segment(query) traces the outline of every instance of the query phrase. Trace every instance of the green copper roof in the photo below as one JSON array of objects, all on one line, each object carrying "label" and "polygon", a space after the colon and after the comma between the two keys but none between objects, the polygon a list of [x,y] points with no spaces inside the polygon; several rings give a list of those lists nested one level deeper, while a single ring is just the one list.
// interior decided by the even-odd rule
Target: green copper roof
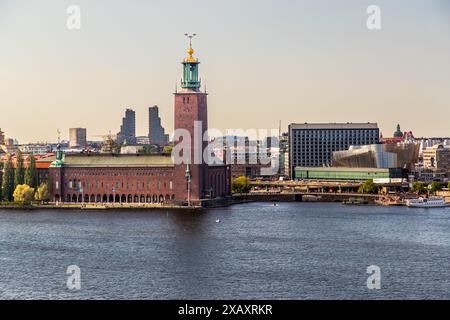
[{"label": "green copper roof", "polygon": [[63,161],[59,160],[56,160],[52,162],[50,166],[50,167],[55,168],[63,167],[64,164]]},{"label": "green copper roof", "polygon": [[402,132],[399,124],[398,123],[396,131],[394,133],[394,137],[400,138],[398,137],[403,137],[403,133]]},{"label": "green copper roof", "polygon": [[182,62],[183,66],[183,77],[181,83],[181,87],[185,89],[189,89],[198,90],[201,86],[201,82],[199,79],[199,73],[198,69],[199,63],[198,59],[193,57],[194,49],[193,51],[191,40],[194,35],[189,37],[190,39],[190,43],[189,48],[187,52],[189,56]]},{"label": "green copper roof", "polygon": [[173,162],[171,156],[155,155],[106,155],[98,154],[96,155],[65,155],[63,162],[63,167],[135,167],[158,167],[173,166]]},{"label": "green copper roof", "polygon": [[200,82],[199,77],[198,66],[199,62],[183,62],[183,78],[181,83],[181,87],[187,89],[199,89],[201,86],[201,80]]}]

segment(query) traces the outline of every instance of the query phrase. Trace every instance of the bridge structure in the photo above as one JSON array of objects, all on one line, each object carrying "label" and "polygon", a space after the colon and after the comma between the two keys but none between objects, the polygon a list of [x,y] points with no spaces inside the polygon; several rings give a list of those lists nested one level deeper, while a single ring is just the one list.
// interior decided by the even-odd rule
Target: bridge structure
[{"label": "bridge structure", "polygon": [[334,181],[312,180],[290,181],[273,181],[253,180],[249,182],[251,189],[249,193],[243,194],[234,194],[233,199],[240,201],[266,201],[270,202],[283,201],[334,202],[343,202],[353,199],[367,203],[373,203],[381,196],[377,194],[366,194],[358,193],[359,188],[363,182],[359,181]]},{"label": "bridge structure", "polygon": [[365,202],[366,203],[373,203],[381,197],[377,194],[366,194],[350,192],[278,192],[251,192],[244,194],[234,194],[232,199],[239,201],[248,201],[271,202],[341,202],[348,201],[352,199]]},{"label": "bridge structure", "polygon": [[254,180],[249,182],[253,192],[254,191],[279,192],[300,192],[304,193],[315,192],[357,192],[359,188],[364,182],[358,181],[327,181],[321,180],[279,181],[270,181]]}]

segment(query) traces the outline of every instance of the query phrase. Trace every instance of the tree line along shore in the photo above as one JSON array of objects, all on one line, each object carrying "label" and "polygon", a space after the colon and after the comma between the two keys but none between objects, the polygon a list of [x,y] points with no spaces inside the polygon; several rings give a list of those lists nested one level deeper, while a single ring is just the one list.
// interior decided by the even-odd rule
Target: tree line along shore
[{"label": "tree line along shore", "polygon": [[13,163],[12,156],[8,154],[5,161],[0,161],[0,198],[2,206],[28,206],[34,203],[45,203],[49,201],[49,187],[47,182],[43,182],[38,186],[38,172],[36,166],[36,159],[32,154],[28,156],[26,163],[21,151],[17,151],[15,163]]}]

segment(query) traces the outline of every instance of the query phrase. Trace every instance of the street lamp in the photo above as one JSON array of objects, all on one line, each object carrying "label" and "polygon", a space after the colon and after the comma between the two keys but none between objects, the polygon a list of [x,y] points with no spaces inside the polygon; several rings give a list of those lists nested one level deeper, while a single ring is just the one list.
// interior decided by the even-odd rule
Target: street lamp
[{"label": "street lamp", "polygon": [[116,200],[115,193],[116,191],[114,187],[112,189],[114,199],[113,197],[113,208],[115,205],[115,198]]},{"label": "street lamp", "polygon": [[188,206],[190,206],[190,192],[191,178],[192,178],[190,169],[189,162],[186,166],[186,170],[185,175],[187,184],[188,200]]}]

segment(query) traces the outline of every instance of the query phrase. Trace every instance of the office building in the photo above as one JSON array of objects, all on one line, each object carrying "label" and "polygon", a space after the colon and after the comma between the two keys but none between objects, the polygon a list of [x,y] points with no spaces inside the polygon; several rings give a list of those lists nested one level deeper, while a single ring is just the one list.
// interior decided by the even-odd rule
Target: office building
[{"label": "office building", "polygon": [[303,124],[289,124],[289,154],[290,176],[294,176],[294,171],[296,167],[313,167],[332,166],[332,152],[346,150],[353,145],[379,144],[379,129],[377,123],[305,123]]},{"label": "office building", "polygon": [[127,145],[132,144],[130,145],[136,144],[136,115],[134,110],[130,109],[126,109],[125,116],[122,120],[122,125],[121,125],[119,133],[117,135],[117,143],[122,144],[126,143]]},{"label": "office building", "polygon": [[154,107],[149,107],[149,131],[148,135],[150,144],[152,144],[162,146],[166,145],[168,142],[169,138],[161,124],[161,119],[159,116],[159,111],[158,106],[152,106]]},{"label": "office building", "polygon": [[5,137],[4,133],[0,128],[0,145],[4,145],[5,143]]},{"label": "office building", "polygon": [[423,164],[424,168],[428,168],[446,172],[450,171],[450,148],[445,147],[439,144],[432,147],[426,148],[423,152]]},{"label": "office building", "polygon": [[84,128],[70,128],[69,131],[69,147],[72,148],[85,148],[87,145],[87,130]]}]

